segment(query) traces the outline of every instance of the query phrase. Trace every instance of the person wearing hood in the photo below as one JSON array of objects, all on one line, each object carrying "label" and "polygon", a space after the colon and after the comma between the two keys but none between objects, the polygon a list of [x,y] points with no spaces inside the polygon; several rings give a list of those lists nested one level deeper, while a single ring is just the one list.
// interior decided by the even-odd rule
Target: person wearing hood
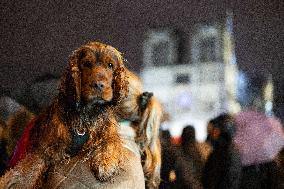
[{"label": "person wearing hood", "polygon": [[232,142],[233,137],[235,132],[234,122],[232,116],[228,114],[222,114],[217,117],[211,120],[213,127],[213,133],[215,133],[212,138],[212,142],[213,150],[208,159],[203,170],[202,181],[204,189],[238,189],[239,187],[241,175],[241,164],[239,155],[238,151]]}]

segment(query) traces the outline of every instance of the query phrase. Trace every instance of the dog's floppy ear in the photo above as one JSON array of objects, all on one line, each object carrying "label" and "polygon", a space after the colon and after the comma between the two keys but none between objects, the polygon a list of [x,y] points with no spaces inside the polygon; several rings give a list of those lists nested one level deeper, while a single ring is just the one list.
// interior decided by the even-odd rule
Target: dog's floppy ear
[{"label": "dog's floppy ear", "polygon": [[118,67],[115,69],[114,74],[113,86],[114,92],[114,98],[113,102],[120,103],[122,99],[126,98],[128,95],[128,85],[127,74],[128,70],[127,69],[124,65],[123,60],[121,55],[117,50],[117,55]]},{"label": "dog's floppy ear", "polygon": [[[161,156],[161,149],[160,145],[159,132],[162,116],[163,114],[162,107],[158,100],[150,93],[143,93],[141,97],[145,96],[148,99],[146,104],[143,104],[143,112],[141,118],[141,120],[139,124],[137,133],[139,138],[137,142],[139,142],[142,148],[144,148],[143,167],[145,175],[147,180],[147,184],[149,188],[156,188],[159,186],[160,180]],[[140,100],[143,101],[143,98]]]},{"label": "dog's floppy ear", "polygon": [[131,121],[139,121],[141,116],[140,114],[138,100],[141,95],[143,92],[143,84],[140,78],[135,74],[127,69],[126,68],[126,72],[128,84],[128,95],[122,102],[120,106],[119,111],[118,113],[121,119],[123,119]]},{"label": "dog's floppy ear", "polygon": [[81,73],[80,66],[79,64],[81,60],[86,54],[87,50],[83,48],[79,48],[72,53],[69,59],[69,64],[62,79],[60,90],[67,99],[69,104],[77,109],[80,107],[81,101]]}]

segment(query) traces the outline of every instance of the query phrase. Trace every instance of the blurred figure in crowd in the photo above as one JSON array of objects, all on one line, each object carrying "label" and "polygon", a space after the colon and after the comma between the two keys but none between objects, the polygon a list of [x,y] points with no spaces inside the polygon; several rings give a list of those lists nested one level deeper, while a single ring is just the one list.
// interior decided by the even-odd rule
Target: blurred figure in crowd
[{"label": "blurred figure in crowd", "polygon": [[[19,138],[21,137],[23,131],[27,124],[34,116],[32,113],[23,106],[19,104],[15,101],[9,97],[1,98],[1,99],[6,101],[0,101],[0,103],[2,102],[3,103],[1,109],[2,113],[0,118],[0,175],[4,173],[5,171],[9,166],[8,164],[9,160],[13,154],[15,148]],[[2,115],[6,115],[7,116],[2,116]]]},{"label": "blurred figure in crowd", "polygon": [[222,114],[209,122],[213,125],[211,139],[213,150],[208,159],[203,170],[202,181],[204,189],[235,189],[239,188],[239,184],[241,175],[241,164],[239,154],[232,142],[232,139],[235,132],[234,122],[232,117],[228,114]]},{"label": "blurred figure in crowd", "polygon": [[6,124],[1,118],[0,121],[0,176],[3,175],[6,169],[8,162],[8,157],[6,148],[7,140],[5,134]]},{"label": "blurred figure in crowd", "polygon": [[220,132],[220,128],[216,127],[215,128],[216,122],[217,121],[219,120],[213,119],[211,121],[210,119],[207,125],[207,135],[206,142],[210,145],[212,149],[217,145],[219,137],[221,133]]},{"label": "blurred figure in crowd", "polygon": [[175,188],[175,184],[176,178],[175,169],[174,167],[176,159],[176,155],[175,148],[171,142],[171,135],[169,131],[167,130],[162,130],[160,135],[161,141],[162,165],[161,163],[161,182],[159,188],[162,189],[171,189]]},{"label": "blurred figure in crowd", "polygon": [[19,109],[9,116],[8,120],[7,121],[7,127],[5,131],[5,133],[7,137],[7,153],[10,159],[12,156],[17,143],[21,136],[27,124],[36,116],[28,110],[23,106],[22,105]]},{"label": "blurred figure in crowd", "polygon": [[284,187],[284,148],[281,149],[283,150],[281,150],[276,158],[276,162],[278,167],[279,167],[280,171],[280,179],[281,179],[279,184],[283,189]]},{"label": "blurred figure in crowd", "polygon": [[213,122],[212,121],[214,120],[209,120],[208,124],[207,125],[207,133],[206,142],[210,144],[211,146],[212,144],[212,142],[213,138],[212,140],[213,132],[213,128],[214,130],[213,126]]},{"label": "blurred figure in crowd", "polygon": [[1,96],[0,99],[0,116],[3,121],[7,122],[7,121],[11,115],[15,113],[17,111],[23,106],[20,104],[15,100],[8,96]]},{"label": "blurred figure in crowd", "polygon": [[178,188],[195,189],[199,189],[203,188],[202,186],[201,179],[202,171],[204,164],[206,160],[206,155],[203,155],[202,152],[207,150],[200,150],[202,149],[201,145],[196,141],[194,126],[189,125],[185,127],[184,126],[181,137],[181,146],[177,157],[176,164],[176,178],[177,186]]}]

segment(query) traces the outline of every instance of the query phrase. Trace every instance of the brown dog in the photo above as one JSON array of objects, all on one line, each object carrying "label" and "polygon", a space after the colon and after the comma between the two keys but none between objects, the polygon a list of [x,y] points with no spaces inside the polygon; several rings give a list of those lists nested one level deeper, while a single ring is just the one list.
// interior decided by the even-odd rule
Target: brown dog
[{"label": "brown dog", "polygon": [[[19,162],[15,168],[7,172],[0,180],[0,187],[29,188],[47,187],[58,188],[79,187],[82,182],[86,185],[91,188],[99,182],[110,180],[118,175],[122,175],[129,170],[130,175],[136,174],[133,178],[137,177],[136,182],[142,177],[139,171],[139,166],[133,154],[126,148],[125,148],[117,130],[118,124],[116,120],[116,114],[122,102],[128,93],[128,86],[126,70],[121,55],[117,50],[110,46],[95,42],[91,42],[79,48],[71,55],[68,68],[61,80],[61,85],[59,94],[45,112],[41,113],[29,133],[29,143],[27,149],[27,154],[24,159]],[[140,184],[135,188],[145,188]],[[134,170],[129,165],[135,166]],[[125,187],[122,182],[121,188]]]}]

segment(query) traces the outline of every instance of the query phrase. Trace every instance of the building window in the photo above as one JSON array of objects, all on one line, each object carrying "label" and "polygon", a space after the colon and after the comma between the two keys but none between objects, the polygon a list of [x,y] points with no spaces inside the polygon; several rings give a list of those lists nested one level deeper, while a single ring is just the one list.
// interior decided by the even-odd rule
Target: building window
[{"label": "building window", "polygon": [[216,39],[214,38],[205,38],[200,41],[200,49],[201,49],[199,57],[199,62],[216,62],[217,60],[215,51],[216,47]]},{"label": "building window", "polygon": [[176,33],[172,30],[162,29],[164,30],[151,30],[147,33],[146,38],[144,42],[143,53],[144,54],[143,59],[145,67],[153,67],[162,66],[173,65],[177,63],[178,54],[177,45],[177,37]]},{"label": "building window", "polygon": [[196,31],[197,32],[193,35],[192,42],[192,46],[191,50],[192,60],[193,63],[215,62],[219,62],[221,59],[221,42],[219,30],[218,27],[213,25],[211,26],[203,25],[205,26],[199,26]]}]

